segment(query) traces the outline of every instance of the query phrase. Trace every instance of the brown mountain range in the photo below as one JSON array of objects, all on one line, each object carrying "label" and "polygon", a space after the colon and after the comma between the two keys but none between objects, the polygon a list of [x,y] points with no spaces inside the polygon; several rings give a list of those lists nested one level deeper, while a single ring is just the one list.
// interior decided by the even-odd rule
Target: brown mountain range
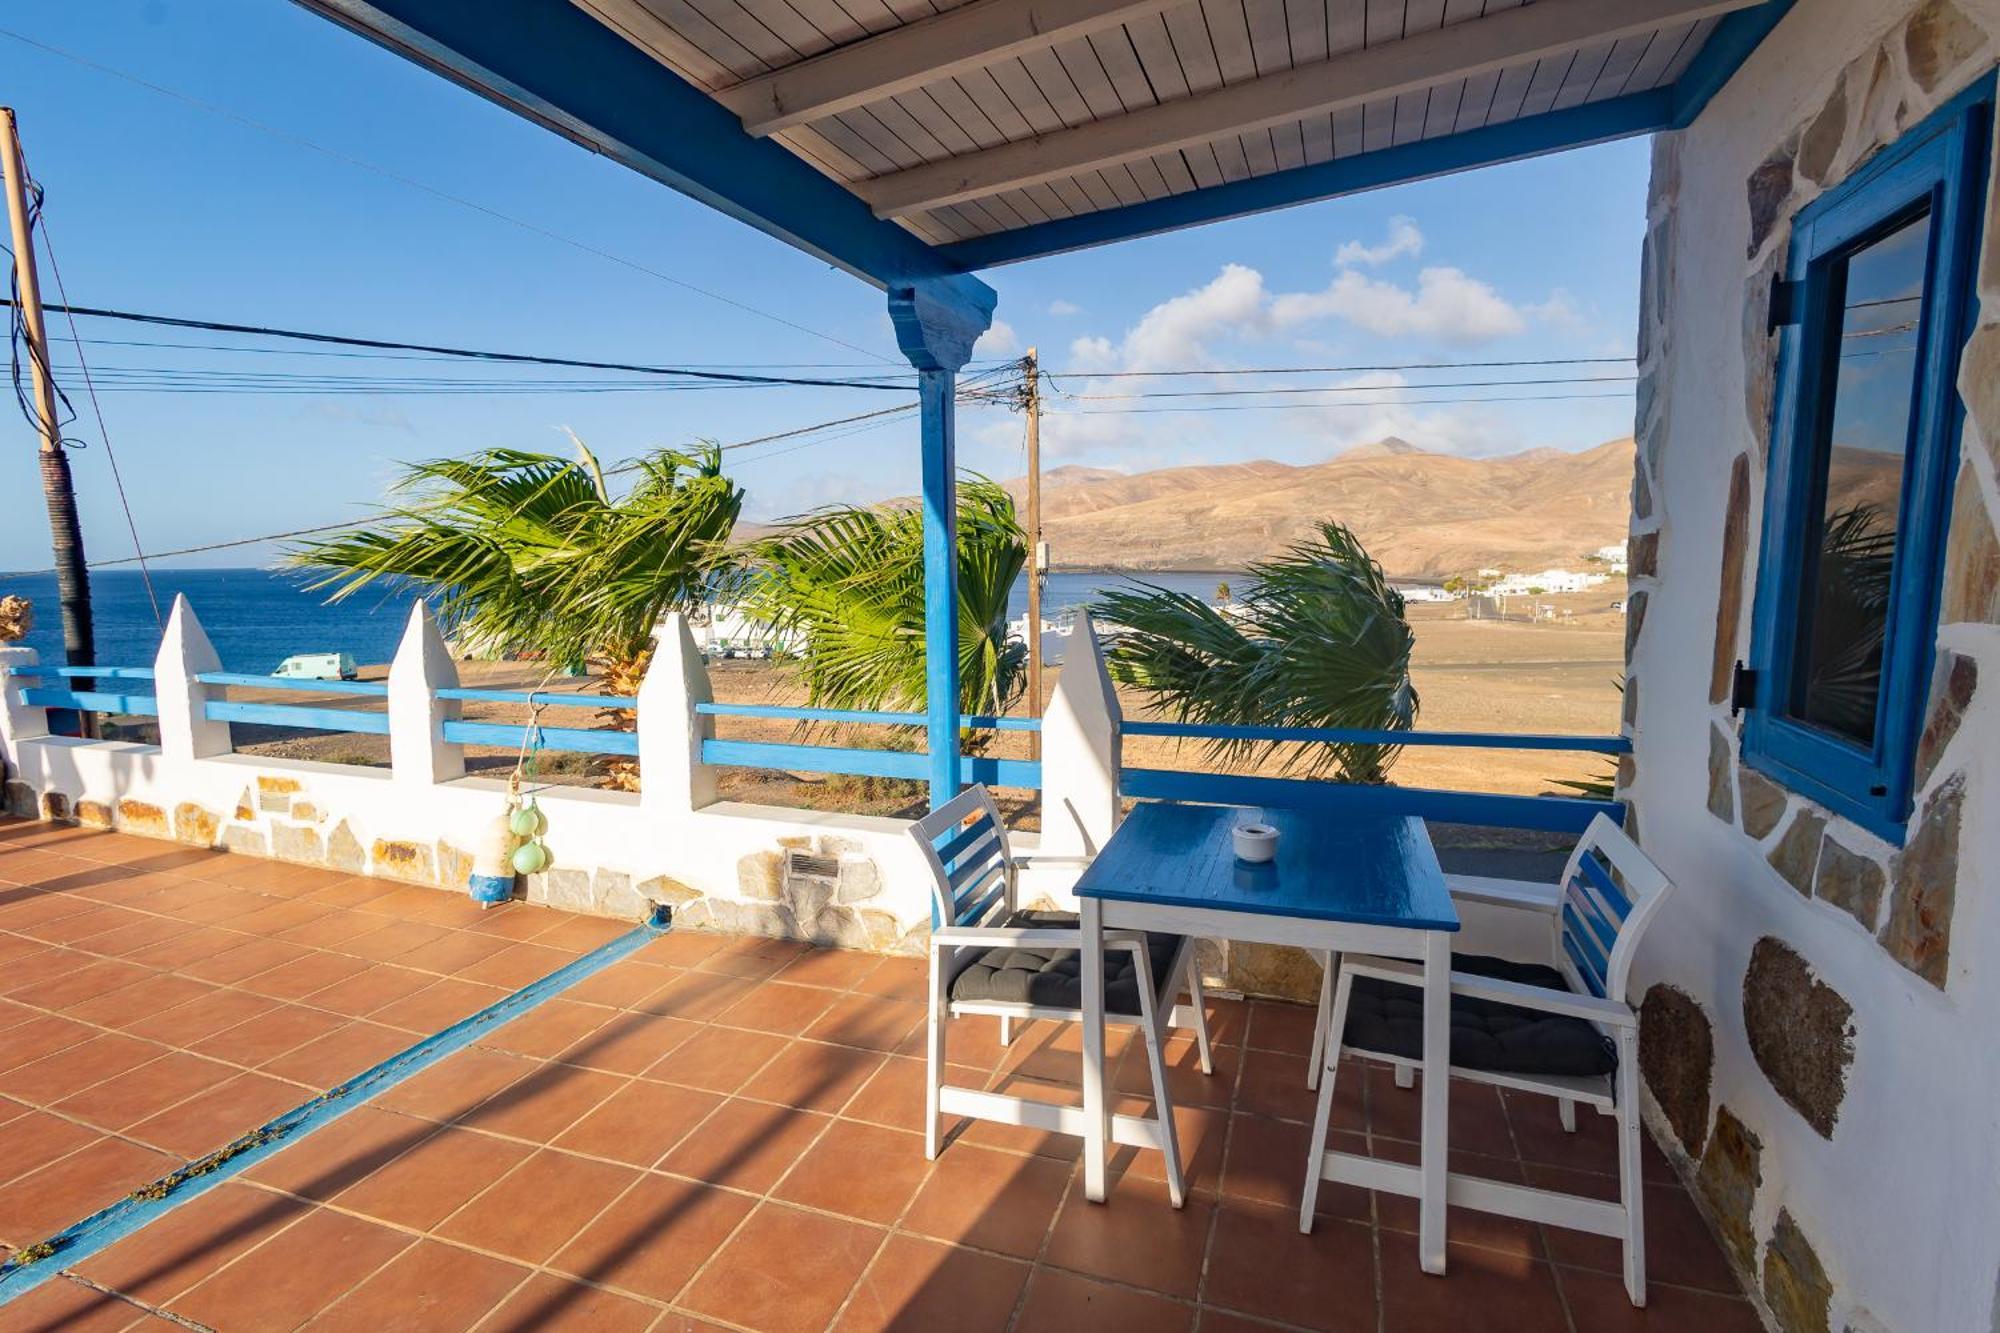
[{"label": "brown mountain range", "polygon": [[[1044,533],[1056,569],[1236,570],[1309,534],[1315,522],[1328,517],[1348,525],[1391,575],[1440,578],[1485,567],[1525,570],[1577,565],[1586,554],[1626,538],[1634,446],[1628,438],[1579,452],[1542,448],[1502,457],[1475,459],[1428,451],[1393,437],[1349,450],[1327,462],[1301,467],[1270,461],[1167,469],[1133,474],[1070,465],[1044,473]],[[1020,498],[1025,482],[1017,478],[1004,484]]]}]

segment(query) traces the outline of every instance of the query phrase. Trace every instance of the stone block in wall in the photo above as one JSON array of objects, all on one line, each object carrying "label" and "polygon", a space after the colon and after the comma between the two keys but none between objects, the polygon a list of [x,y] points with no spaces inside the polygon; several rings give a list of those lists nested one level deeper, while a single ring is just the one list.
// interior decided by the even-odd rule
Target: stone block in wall
[{"label": "stone block in wall", "polygon": [[1755,260],[1786,210],[1793,193],[1797,141],[1795,137],[1775,149],[1752,173],[1747,181],[1746,192],[1750,224],[1746,258]]},{"label": "stone block in wall", "polygon": [[1733,787],[1734,756],[1731,742],[1719,726],[1711,722],[1709,729],[1706,808],[1715,817],[1725,823],[1733,825],[1735,818],[1735,801]]},{"label": "stone block in wall", "polygon": [[1816,975],[1802,956],[1776,937],[1766,936],[1757,941],[1743,979],[1742,998],[1745,1031],[1753,1059],[1777,1093],[1822,1137],[1830,1139],[1837,1123],[1854,1055],[1853,1007]]},{"label": "stone block in wall", "polygon": [[1720,570],[1714,624],[1709,701],[1717,705],[1728,700],[1734,665],[1738,658],[1738,637],[1743,601],[1747,553],[1750,492],[1749,458],[1740,452],[1732,462],[1723,526]]},{"label": "stone block in wall", "polygon": [[1969,464],[1961,469],[1950,524],[1940,621],[1945,624],[1960,623],[2000,624],[2000,544],[1974,469]]},{"label": "stone block in wall", "polygon": [[1765,1303],[1782,1333],[1830,1333],[1831,1282],[1819,1257],[1788,1209],[1781,1209],[1764,1252],[1762,1286]]},{"label": "stone block in wall", "polygon": [[116,808],[116,821],[119,829],[137,835],[164,839],[172,836],[171,822],[167,813],[158,805],[125,797],[119,801]]},{"label": "stone block in wall", "polygon": [[1936,92],[1948,75],[1980,52],[1985,45],[1983,30],[1949,0],[1929,0],[1908,21],[1904,30],[1905,64],[1913,81],[1926,93]]},{"label": "stone block in wall", "polygon": [[1915,764],[1915,786],[1920,790],[1928,785],[1940,759],[1956,734],[1978,686],[1978,666],[1974,658],[1946,650],[1940,657],[1938,683],[1933,687],[1927,720],[1918,745]]},{"label": "stone block in wall", "polygon": [[1630,663],[1643,628],[1649,601],[1649,592],[1642,590],[1630,594],[1627,602],[1625,644],[1625,660]]},{"label": "stone block in wall", "polygon": [[1802,896],[1811,897],[1826,820],[1812,809],[1801,808],[1767,857],[1769,864]]},{"label": "stone block in wall", "polygon": [[1707,1135],[1714,1056],[1713,1026],[1697,1001],[1678,988],[1661,982],[1649,988],[1640,1007],[1640,1064],[1643,1077],[1683,1149],[1694,1159],[1701,1159]]},{"label": "stone block in wall", "polygon": [[257,799],[257,809],[264,813],[289,814],[292,803],[292,797],[281,793],[259,792]]},{"label": "stone block in wall", "polygon": [[439,840],[435,846],[436,881],[441,888],[457,889],[466,887],[471,870],[472,858],[470,853],[444,840]]},{"label": "stone block in wall", "polygon": [[1823,840],[1815,885],[1815,896],[1849,913],[1869,932],[1875,931],[1886,881],[1882,866],[1872,858],[1844,846],[1829,833]]},{"label": "stone block in wall", "polygon": [[598,914],[633,920],[644,918],[650,914],[650,903],[636,892],[630,874],[599,868],[592,877],[592,910]]},{"label": "stone block in wall", "polygon": [[23,781],[7,781],[4,787],[4,807],[7,814],[20,819],[36,819],[39,815],[39,803],[35,789]]},{"label": "stone block in wall", "polygon": [[324,861],[328,868],[351,874],[365,874],[367,870],[367,851],[344,819],[326,837]]},{"label": "stone block in wall", "polygon": [[111,829],[115,822],[115,812],[109,804],[91,799],[81,799],[75,802],[74,812],[75,821],[83,826],[100,829]]},{"label": "stone block in wall", "polygon": [[700,891],[678,880],[665,876],[654,876],[641,880],[635,887],[635,892],[649,902],[664,904],[677,912],[703,896]]},{"label": "stone block in wall", "polygon": [[1248,995],[1313,1003],[1317,1002],[1321,986],[1322,968],[1318,955],[1303,949],[1287,946],[1230,941],[1226,953],[1227,965],[1224,977],[1224,988]]},{"label": "stone block in wall", "polygon": [[291,796],[299,794],[302,790],[302,784],[296,779],[287,777],[259,775],[256,780],[256,787],[259,795],[276,795]]},{"label": "stone block in wall", "polygon": [[42,795],[39,802],[40,816],[44,820],[56,822],[68,822],[71,818],[71,802],[66,794],[59,792],[47,792]]},{"label": "stone block in wall", "polygon": [[1825,186],[1831,182],[1834,166],[1846,136],[1849,111],[1846,78],[1837,79],[1826,103],[1807,127],[1801,138],[1795,161],[1798,174],[1816,185]]},{"label": "stone block in wall", "polygon": [[1782,272],[1786,256],[1784,247],[1774,247],[1771,254],[1753,270],[1744,287],[1741,316],[1746,422],[1756,462],[1761,469],[1769,457],[1770,432],[1772,428],[1779,340],[1768,319],[1771,284]]},{"label": "stone block in wall", "polygon": [[269,844],[265,834],[256,828],[239,825],[232,825],[223,831],[221,842],[224,847],[231,852],[266,858],[269,854]]},{"label": "stone block in wall", "polygon": [[1630,674],[1628,666],[1628,673],[1622,687],[1621,710],[1621,725],[1628,730],[1637,727],[1639,708],[1639,682],[1636,676]]},{"label": "stone block in wall", "polygon": [[323,864],[325,859],[324,841],[317,830],[309,826],[305,826],[274,823],[270,829],[271,855],[283,860],[316,865]]},{"label": "stone block in wall", "polygon": [[[1985,323],[1975,330],[1962,352],[1957,383],[1962,399],[1966,404],[1974,431],[1995,463],[2000,467],[2000,323]],[[1988,270],[1983,276],[1983,284],[1989,291],[2000,289],[2000,245],[1988,245],[1985,260]],[[1995,196],[1996,215],[1987,219],[1988,235],[2000,235],[2000,196]]]},{"label": "stone block in wall", "polygon": [[245,788],[236,800],[233,811],[233,818],[240,822],[253,822],[257,817],[255,799],[249,788]]},{"label": "stone block in wall", "polygon": [[317,823],[324,817],[317,805],[304,801],[294,801],[289,813],[293,820],[304,823]]},{"label": "stone block in wall", "polygon": [[180,842],[191,846],[210,847],[215,845],[222,822],[221,815],[194,802],[181,802],[174,809],[174,836]]},{"label": "stone block in wall", "polygon": [[1891,901],[1888,919],[1880,936],[1882,944],[1899,963],[1941,990],[1948,979],[1950,937],[1958,872],[1958,847],[1965,782],[1964,775],[1959,773],[1935,790],[1927,800],[1904,848],[1890,861]]},{"label": "stone block in wall", "polygon": [[585,912],[591,910],[592,896],[590,872],[569,868],[553,868],[527,877],[526,897],[528,901],[563,910]]},{"label": "stone block in wall", "polygon": [[432,850],[428,845],[405,840],[376,839],[370,849],[370,874],[421,884],[435,884],[436,878]]},{"label": "stone block in wall", "polygon": [[1789,803],[1788,795],[1783,788],[1752,768],[1743,765],[1737,772],[1737,787],[1744,831],[1752,838],[1760,841],[1771,833],[1782,820]]},{"label": "stone block in wall", "polygon": [[785,853],[781,851],[758,851],[740,858],[737,864],[739,889],[746,898],[767,901],[776,901],[782,898],[784,890],[784,867]]},{"label": "stone block in wall", "polygon": [[1756,1271],[1757,1245],[1753,1216],[1757,1191],[1761,1185],[1761,1141],[1725,1105],[1718,1109],[1711,1134],[1696,1175],[1696,1183],[1710,1211],[1720,1241],[1745,1273]]}]

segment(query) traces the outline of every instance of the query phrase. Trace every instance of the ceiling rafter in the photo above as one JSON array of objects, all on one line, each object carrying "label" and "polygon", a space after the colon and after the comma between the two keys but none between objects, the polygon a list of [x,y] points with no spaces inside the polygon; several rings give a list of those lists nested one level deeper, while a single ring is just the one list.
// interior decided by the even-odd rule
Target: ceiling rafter
[{"label": "ceiling rafter", "polygon": [[981,68],[1022,53],[1118,26],[1129,19],[1164,10],[1173,0],[975,0],[970,4],[877,34],[717,92],[716,98],[742,118],[747,133],[760,138],[900,94],[967,70]]},{"label": "ceiling rafter", "polygon": [[1578,47],[1755,6],[1758,0],[1540,0],[1534,3],[1197,95],[857,182],[853,187],[880,218],[896,218],[1208,141],[1227,134],[1264,128],[1519,64]]}]

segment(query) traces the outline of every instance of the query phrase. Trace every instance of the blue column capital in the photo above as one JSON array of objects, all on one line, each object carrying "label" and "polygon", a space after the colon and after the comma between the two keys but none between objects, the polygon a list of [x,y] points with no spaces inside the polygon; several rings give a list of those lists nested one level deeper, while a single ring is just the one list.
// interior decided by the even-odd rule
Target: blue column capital
[{"label": "blue column capital", "polygon": [[980,280],[965,274],[948,277],[924,279],[908,284],[892,284],[888,289],[888,308],[900,348],[917,370],[957,372],[969,361],[974,343],[990,328],[998,294]]}]

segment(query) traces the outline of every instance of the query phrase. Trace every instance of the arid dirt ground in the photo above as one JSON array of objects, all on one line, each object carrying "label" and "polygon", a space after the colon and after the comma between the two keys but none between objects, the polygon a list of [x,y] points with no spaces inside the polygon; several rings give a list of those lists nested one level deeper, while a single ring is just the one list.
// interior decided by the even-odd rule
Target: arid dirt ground
[{"label": "arid dirt ground", "polygon": [[[1590,593],[1542,599],[1553,619],[1470,620],[1462,604],[1415,604],[1409,613],[1418,633],[1414,678],[1421,700],[1419,730],[1608,735],[1618,730],[1624,616],[1611,605],[1624,594],[1617,581]],[[1408,785],[1507,793],[1551,792],[1559,779],[1585,779],[1609,773],[1609,759],[1585,753],[1408,747],[1393,770],[1393,780]],[[904,813],[920,805],[923,793],[915,782],[729,770],[723,775],[722,794],[728,799],[882,814]],[[359,734],[304,733],[238,725],[237,745],[246,752],[381,766],[388,763],[387,737]],[[711,680],[718,701],[801,705],[804,694],[784,667],[762,662],[727,661],[711,664]],[[803,734],[789,721],[719,718],[719,736],[773,741],[810,739],[852,746],[912,746],[917,740],[879,727]],[[1129,766],[1204,769],[1213,765],[1204,746],[1148,738],[1128,738],[1124,755]],[[464,662],[459,669],[467,686],[525,689],[542,685],[543,670],[535,664]],[[596,781],[587,756],[547,753],[537,761],[541,780],[561,785]],[[378,710],[377,699],[233,690],[230,697]],[[528,718],[524,704],[467,704],[465,717],[518,724]],[[512,751],[477,746],[467,751],[472,771],[499,774],[512,768]],[[543,725],[596,727],[610,724],[591,709],[547,709]],[[1027,737],[1011,732],[996,739],[990,753],[1025,758]],[[1282,752],[1234,766],[1235,771],[1281,773],[1287,758]],[[1035,824],[1031,793],[1001,793],[1025,826]],[[599,687],[589,679],[559,679],[546,686],[552,692],[589,692]],[[1146,716],[1144,697],[1128,691],[1122,696],[1128,717]],[[364,669],[363,678],[381,678],[387,668]],[[1049,671],[1044,690],[1052,693],[1058,671]]]}]

